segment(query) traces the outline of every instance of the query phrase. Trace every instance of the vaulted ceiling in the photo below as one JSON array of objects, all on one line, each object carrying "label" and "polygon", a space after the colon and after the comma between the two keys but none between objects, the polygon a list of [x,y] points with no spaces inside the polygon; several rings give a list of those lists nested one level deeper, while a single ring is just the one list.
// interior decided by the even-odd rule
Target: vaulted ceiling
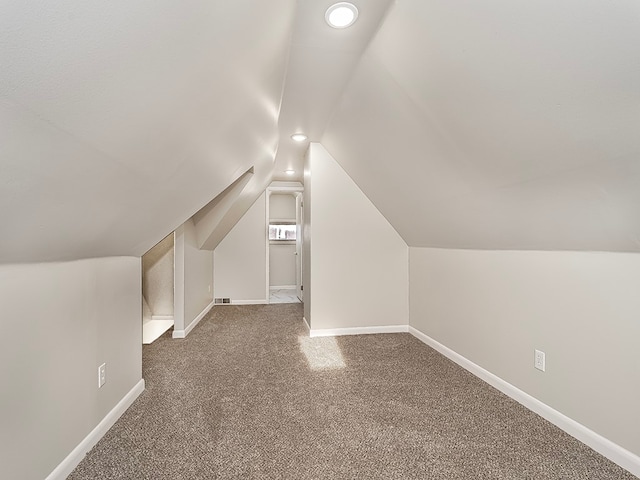
[{"label": "vaulted ceiling", "polygon": [[449,1],[445,0],[397,1],[359,64],[321,141],[410,245],[460,248],[640,251],[640,1],[626,0]]},{"label": "vaulted ceiling", "polygon": [[[354,0],[360,11],[357,23],[345,30],[331,29],[324,21],[327,0],[145,0],[135,1],[63,0],[55,2],[5,2],[0,20],[0,262],[29,262],[113,255],[139,255],[243,177],[243,191],[234,197],[239,205],[248,205],[274,179],[301,178],[301,159],[307,144],[294,144],[289,135],[302,129],[312,141],[321,141],[410,245],[462,248],[640,251],[640,4],[635,0],[542,0],[538,1]],[[292,178],[284,175],[286,168],[298,171]]]}]

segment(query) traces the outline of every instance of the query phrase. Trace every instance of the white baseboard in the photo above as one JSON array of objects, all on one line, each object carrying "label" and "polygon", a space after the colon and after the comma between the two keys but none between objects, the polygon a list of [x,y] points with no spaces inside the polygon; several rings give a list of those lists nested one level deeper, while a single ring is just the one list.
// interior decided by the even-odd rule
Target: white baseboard
[{"label": "white baseboard", "polygon": [[290,290],[294,290],[298,287],[295,285],[285,285],[281,286],[270,286],[269,289],[272,290],[284,290],[282,289]]},{"label": "white baseboard", "polygon": [[171,338],[178,339],[185,338],[210,310],[214,306],[214,302],[211,302],[184,330],[174,330]]},{"label": "white baseboard", "polygon": [[172,315],[152,315],[151,318],[151,320],[174,320],[174,316]]},{"label": "white baseboard", "polygon": [[46,480],[65,480],[79,463],[83,460],[85,456],[115,423],[145,389],[145,382],[142,378],[118,403],[80,443],[46,478]]},{"label": "white baseboard", "polygon": [[311,330],[310,326],[306,318],[303,315],[303,321],[308,331],[312,331]]},{"label": "white baseboard", "polygon": [[[231,300],[231,305],[256,305],[269,304],[269,301],[265,299],[261,299],[259,300]],[[230,305],[228,304],[222,304],[225,305]]]},{"label": "white baseboard", "polygon": [[507,382],[433,339],[410,325],[409,333],[448,358],[532,411],[536,413],[594,450],[633,474],[640,477],[640,457],[609,440],[556,410],[530,395]]},{"label": "white baseboard", "polygon": [[357,327],[347,328],[325,329],[310,329],[310,337],[334,336],[355,335],[389,333],[404,333],[408,332],[408,325],[392,325],[390,326]]}]

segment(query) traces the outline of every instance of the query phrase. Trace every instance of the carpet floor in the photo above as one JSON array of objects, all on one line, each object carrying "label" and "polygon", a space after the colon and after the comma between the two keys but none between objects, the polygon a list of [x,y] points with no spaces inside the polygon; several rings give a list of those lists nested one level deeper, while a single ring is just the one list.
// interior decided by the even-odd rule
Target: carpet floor
[{"label": "carpet floor", "polygon": [[631,479],[635,477],[480,380],[408,334],[389,334],[310,339],[302,320],[302,304],[215,307],[185,340],[172,340],[169,332],[152,344],[143,346],[143,373],[147,388],[67,479],[94,479],[487,479]]}]

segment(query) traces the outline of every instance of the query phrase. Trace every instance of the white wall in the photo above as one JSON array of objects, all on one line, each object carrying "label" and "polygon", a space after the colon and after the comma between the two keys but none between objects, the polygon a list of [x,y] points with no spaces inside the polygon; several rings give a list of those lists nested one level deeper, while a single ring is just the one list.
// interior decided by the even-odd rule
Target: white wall
[{"label": "white wall", "polygon": [[[64,459],[141,379],[141,263],[139,257],[109,257],[61,263],[0,266],[0,324],[2,331],[0,338],[0,377],[2,386],[0,416],[0,477],[10,479],[42,479],[48,476]],[[100,390],[97,386],[97,368],[105,361],[107,365],[107,382]]]},{"label": "white wall", "polygon": [[302,264],[302,285],[303,289],[302,293],[304,318],[309,326],[311,322],[311,307],[312,303],[311,290],[311,276],[312,272],[311,253],[312,249],[311,228],[311,194],[312,190],[311,165],[311,144],[305,153],[304,162],[304,178],[302,232],[303,237],[302,250],[303,261]]},{"label": "white wall", "polygon": [[[632,254],[563,252],[485,251],[410,248],[410,324],[435,340],[562,413],[635,454],[640,454],[640,438],[638,406],[640,402],[640,255]],[[533,367],[534,348],[546,352],[546,372],[542,373]]]},{"label": "white wall", "polygon": [[[366,327],[408,324],[408,246],[321,144],[311,143],[308,155],[308,167],[313,187],[308,190],[305,183],[305,206],[310,212],[305,218],[307,234],[312,237],[307,254],[311,263],[305,261],[305,266],[310,266],[310,284],[305,283],[305,302],[311,297],[310,316],[305,315],[313,330],[358,327]],[[308,176],[305,170],[305,182]]]},{"label": "white wall", "polygon": [[174,306],[174,235],[173,232],[142,256],[143,286],[143,295],[153,315],[158,315],[173,316]]},{"label": "white wall", "polygon": [[267,240],[266,215],[266,193],[263,193],[222,241],[214,251],[214,285],[215,297],[229,297],[233,303],[266,303],[267,280],[266,269]]},{"label": "white wall", "polygon": [[269,198],[269,215],[270,219],[294,221],[296,220],[295,201],[295,195],[289,194],[280,194],[272,193]]},{"label": "white wall", "polygon": [[183,331],[188,332],[191,325],[213,303],[213,252],[206,250],[199,250],[196,231],[192,218],[175,230],[175,300],[174,335],[181,336]]}]

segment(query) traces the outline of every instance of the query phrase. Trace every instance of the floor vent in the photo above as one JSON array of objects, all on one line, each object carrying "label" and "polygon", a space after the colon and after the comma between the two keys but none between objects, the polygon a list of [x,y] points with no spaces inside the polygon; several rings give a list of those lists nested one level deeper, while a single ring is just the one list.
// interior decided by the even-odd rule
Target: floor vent
[{"label": "floor vent", "polygon": [[230,298],[222,298],[222,303],[225,304],[230,304]]}]

